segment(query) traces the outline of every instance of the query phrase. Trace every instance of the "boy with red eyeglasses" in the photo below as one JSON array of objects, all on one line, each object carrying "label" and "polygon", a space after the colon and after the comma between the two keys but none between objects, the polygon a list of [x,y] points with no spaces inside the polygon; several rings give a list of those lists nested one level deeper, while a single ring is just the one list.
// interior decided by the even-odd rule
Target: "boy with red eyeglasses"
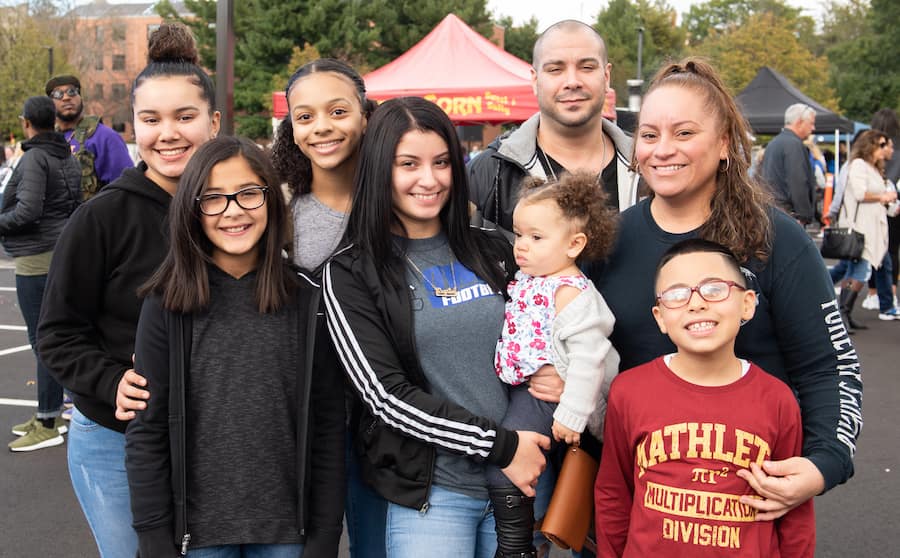
[{"label": "boy with red eyeglasses", "polygon": [[755,496],[748,483],[736,474],[740,470],[801,454],[802,430],[799,406],[789,386],[753,364],[735,356],[734,343],[740,326],[754,316],[757,294],[747,286],[737,260],[726,247],[698,238],[675,244],[662,257],[656,272],[657,304],[651,309],[660,329],[677,346],[677,353],[666,355],[619,375],[613,382],[609,396],[600,469],[595,485],[596,531],[599,557],[644,556],[690,557],[721,556],[761,557],[813,557],[815,544],[815,520],[811,499],[774,521],[756,521],[756,510],[741,501]]}]

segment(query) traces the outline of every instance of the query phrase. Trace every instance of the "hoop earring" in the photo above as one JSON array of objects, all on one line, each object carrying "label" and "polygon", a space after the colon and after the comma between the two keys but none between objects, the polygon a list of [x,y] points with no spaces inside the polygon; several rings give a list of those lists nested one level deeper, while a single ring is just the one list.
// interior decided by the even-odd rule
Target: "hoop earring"
[{"label": "hoop earring", "polygon": [[723,169],[722,164],[723,160],[720,160],[719,171],[721,173],[725,173],[729,170],[730,166],[730,159],[727,155],[724,161],[724,167]]}]

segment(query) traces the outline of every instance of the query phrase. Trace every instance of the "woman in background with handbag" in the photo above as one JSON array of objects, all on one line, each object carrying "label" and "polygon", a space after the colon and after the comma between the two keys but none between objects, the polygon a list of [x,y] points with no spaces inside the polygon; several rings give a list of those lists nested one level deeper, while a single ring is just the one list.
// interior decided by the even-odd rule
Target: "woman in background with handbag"
[{"label": "woman in background with handbag", "polygon": [[[887,253],[888,241],[886,205],[897,199],[897,194],[887,190],[883,172],[888,142],[886,135],[873,129],[862,133],[854,144],[848,169],[848,180],[842,208],[839,213],[838,226],[842,228],[852,228],[865,235],[864,248],[860,259],[848,262],[847,270],[841,282],[840,311],[850,329],[866,329],[864,325],[858,323],[852,317],[852,311],[858,297],[868,278],[870,267],[875,274],[876,283],[891,281],[891,262]],[[879,301],[879,318],[883,320],[894,320],[900,318],[890,298]]]}]

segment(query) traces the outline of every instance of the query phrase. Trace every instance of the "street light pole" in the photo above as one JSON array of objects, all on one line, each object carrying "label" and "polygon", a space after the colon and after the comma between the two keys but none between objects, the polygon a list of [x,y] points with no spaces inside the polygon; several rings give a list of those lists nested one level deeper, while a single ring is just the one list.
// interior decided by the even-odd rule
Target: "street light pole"
[{"label": "street light pole", "polygon": [[631,79],[627,80],[629,95],[629,110],[633,112],[639,112],[641,103],[641,92],[644,81],[642,75],[643,33],[644,35],[644,27],[640,25],[637,29],[638,34],[637,41],[637,75],[636,79]]},{"label": "street light pole", "polygon": [[224,135],[232,135],[234,130],[233,94],[234,76],[234,54],[235,38],[233,17],[234,11],[234,0],[219,0],[217,4],[216,29],[216,94],[221,115],[220,126],[220,132]]}]

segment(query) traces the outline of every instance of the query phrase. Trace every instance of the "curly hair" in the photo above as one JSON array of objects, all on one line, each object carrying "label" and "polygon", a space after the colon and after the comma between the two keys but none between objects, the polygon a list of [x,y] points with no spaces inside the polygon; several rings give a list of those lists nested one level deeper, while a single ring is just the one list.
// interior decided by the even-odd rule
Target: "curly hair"
[{"label": "curly hair", "polygon": [[[717,186],[710,204],[710,214],[698,232],[700,237],[727,246],[742,263],[754,257],[764,262],[768,260],[773,239],[772,223],[769,213],[771,199],[765,188],[749,175],[751,156],[750,128],[716,70],[707,62],[698,58],[688,58],[680,62],[668,64],[659,70],[652,80],[646,96],[663,87],[681,87],[695,92],[705,99],[706,108],[718,119],[720,133],[728,140],[726,160],[721,161],[716,178]],[[632,169],[639,171],[638,163],[632,152]]]},{"label": "curly hair", "polygon": [[[281,181],[287,183],[293,196],[309,193],[313,179],[311,162],[294,143],[292,119],[289,113],[280,123],[276,132],[271,152],[272,163]],[[317,73],[328,72],[342,77],[348,80],[355,90],[363,113],[368,119],[377,105],[366,97],[365,83],[358,73],[351,67],[340,60],[323,58],[308,63],[299,68],[289,79],[285,91],[286,99],[290,102],[290,92],[296,82],[302,78]]]},{"label": "curly hair", "polygon": [[548,181],[530,176],[522,181],[518,203],[527,204],[550,200],[556,203],[565,218],[571,222],[577,232],[583,232],[587,238],[585,247],[579,255],[576,262],[604,259],[610,251],[614,242],[618,224],[618,212],[607,205],[608,195],[600,185],[597,176],[589,172],[580,171],[573,173],[564,173],[556,180]]}]

